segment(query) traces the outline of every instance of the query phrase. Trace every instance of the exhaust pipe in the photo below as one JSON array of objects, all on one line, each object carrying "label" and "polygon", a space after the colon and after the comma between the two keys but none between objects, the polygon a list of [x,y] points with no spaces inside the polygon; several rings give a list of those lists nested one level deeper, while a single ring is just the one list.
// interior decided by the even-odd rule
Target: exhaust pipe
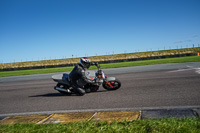
[{"label": "exhaust pipe", "polygon": [[59,87],[54,87],[54,89],[60,91],[68,93],[72,93],[71,92],[68,88],[67,90]]}]

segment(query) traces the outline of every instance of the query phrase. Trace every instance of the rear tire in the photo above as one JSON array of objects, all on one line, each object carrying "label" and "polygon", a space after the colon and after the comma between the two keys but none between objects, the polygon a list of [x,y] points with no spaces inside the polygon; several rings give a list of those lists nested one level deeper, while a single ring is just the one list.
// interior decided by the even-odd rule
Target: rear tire
[{"label": "rear tire", "polygon": [[[109,90],[110,91],[119,89],[121,87],[121,82],[117,79],[113,81],[108,81],[103,83],[103,87],[104,87],[104,89]],[[109,82],[109,84],[107,82]],[[110,86],[110,85],[112,85]],[[109,84],[110,84],[110,85]],[[112,87],[111,87],[112,86]]]}]

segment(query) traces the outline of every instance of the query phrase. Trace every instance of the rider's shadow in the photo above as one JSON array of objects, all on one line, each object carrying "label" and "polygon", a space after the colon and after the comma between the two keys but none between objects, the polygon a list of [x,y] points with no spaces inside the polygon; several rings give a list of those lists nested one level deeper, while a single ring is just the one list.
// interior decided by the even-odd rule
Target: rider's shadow
[{"label": "rider's shadow", "polygon": [[30,96],[28,97],[55,97],[68,96],[74,96],[76,95],[72,95],[62,94],[58,92],[59,93],[49,93],[40,95]]},{"label": "rider's shadow", "polygon": [[[75,94],[64,94],[57,92],[59,93],[49,93],[40,95],[30,96],[28,97],[56,97],[69,96],[78,96]],[[99,91],[88,93],[89,94],[94,93],[98,93],[109,92],[106,90],[100,90]],[[87,93],[86,94],[87,96]]]}]

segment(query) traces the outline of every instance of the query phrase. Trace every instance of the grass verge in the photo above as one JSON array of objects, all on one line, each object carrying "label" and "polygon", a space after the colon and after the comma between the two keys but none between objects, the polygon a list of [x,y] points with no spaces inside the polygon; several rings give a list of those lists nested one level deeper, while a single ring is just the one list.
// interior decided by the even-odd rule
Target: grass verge
[{"label": "grass verge", "polygon": [[[133,66],[152,65],[157,64],[174,63],[194,62],[200,62],[200,56],[192,56],[188,57],[182,57],[176,58],[158,59],[153,60],[135,61],[125,62],[117,63],[101,64],[101,67],[102,69],[111,68],[128,67]],[[0,72],[0,77],[16,76],[21,75],[28,75],[37,74],[48,73],[63,72],[70,71],[74,68],[72,67],[60,67],[58,68],[50,68],[40,69],[24,70],[10,71],[6,71]],[[94,66],[92,66],[91,69],[96,69],[96,67]]]},{"label": "grass verge", "polygon": [[63,124],[24,124],[4,125],[0,125],[0,132],[3,133],[19,133],[17,132],[24,133],[26,132],[31,133],[45,132],[52,133],[59,133],[63,132],[72,133],[76,132],[79,133],[100,133],[107,132],[105,133],[121,132],[142,133],[157,132],[161,133],[163,132],[167,132],[174,133],[172,132],[189,133],[187,132],[195,133],[199,133],[200,131],[200,120],[197,118],[186,118],[182,119],[172,118],[166,118],[162,119],[144,120],[138,120],[129,122],[129,121],[118,122],[114,122],[109,124],[106,122],[95,122],[91,121],[87,122],[82,122]]}]

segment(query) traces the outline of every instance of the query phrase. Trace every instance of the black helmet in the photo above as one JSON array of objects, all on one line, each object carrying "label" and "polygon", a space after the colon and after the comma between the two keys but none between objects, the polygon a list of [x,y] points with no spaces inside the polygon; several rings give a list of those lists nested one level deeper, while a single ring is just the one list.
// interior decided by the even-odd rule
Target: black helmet
[{"label": "black helmet", "polygon": [[83,67],[88,69],[90,67],[91,63],[90,59],[86,57],[82,57],[80,60],[80,62]]}]

